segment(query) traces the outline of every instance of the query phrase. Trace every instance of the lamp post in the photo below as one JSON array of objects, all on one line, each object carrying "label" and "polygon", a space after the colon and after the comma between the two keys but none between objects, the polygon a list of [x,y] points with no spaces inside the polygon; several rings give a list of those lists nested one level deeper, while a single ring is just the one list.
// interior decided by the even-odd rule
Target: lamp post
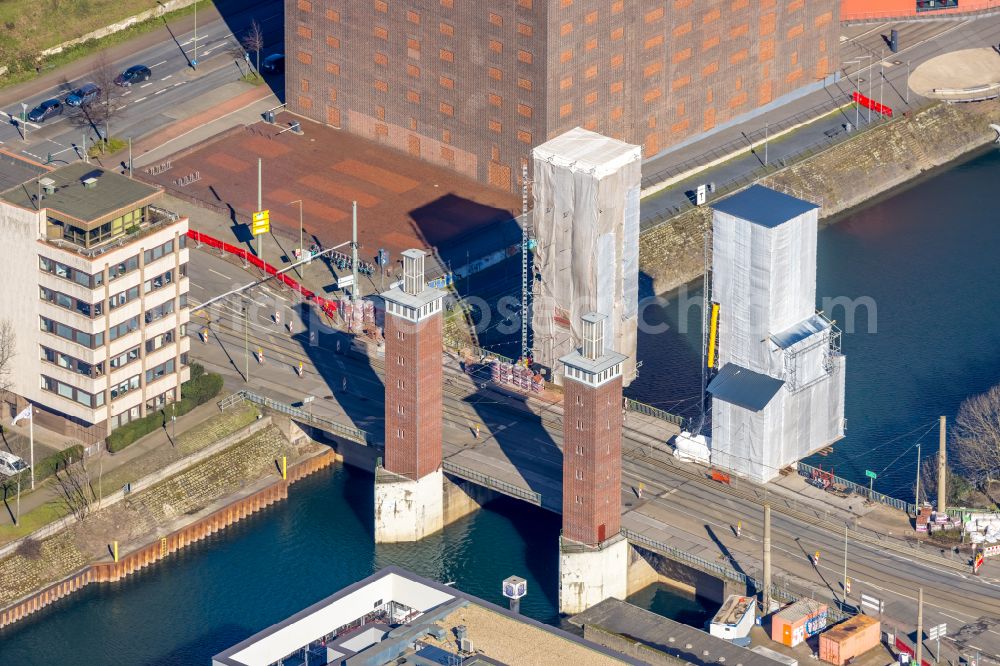
[{"label": "lamp post", "polygon": [[245,328],[244,330],[245,334],[244,338],[245,342],[245,382],[249,384],[249,357],[248,334],[248,308],[244,303],[243,309]]},{"label": "lamp post", "polygon": [[[299,246],[299,250],[301,254],[304,254],[303,225],[303,202],[301,199],[290,202],[288,205],[298,204],[299,212],[299,229],[300,233]],[[301,271],[300,273],[299,272],[301,278]]]},{"label": "lamp post", "polygon": [[197,59],[197,43],[198,39],[197,30],[197,12],[198,4],[197,0],[194,4],[194,39],[193,56],[191,62],[192,68],[196,70],[198,62]]}]

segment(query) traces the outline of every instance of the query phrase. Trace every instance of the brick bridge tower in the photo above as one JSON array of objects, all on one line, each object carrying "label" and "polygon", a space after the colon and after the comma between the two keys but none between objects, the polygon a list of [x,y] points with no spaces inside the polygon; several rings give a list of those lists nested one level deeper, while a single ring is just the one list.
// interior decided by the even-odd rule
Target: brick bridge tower
[{"label": "brick bridge tower", "polygon": [[560,613],[578,613],[609,597],[624,598],[626,594],[628,543],[620,534],[621,502],[622,373],[627,357],[612,350],[605,338],[605,316],[597,312],[582,316],[583,348],[559,359],[564,365],[563,524],[560,540]]},{"label": "brick bridge tower", "polygon": [[385,464],[376,469],[375,492],[375,542],[415,541],[443,528],[442,417],[443,402],[442,327],[443,291],[426,286],[424,276],[424,251],[413,249],[403,252],[404,272],[402,288],[395,288],[383,294],[385,302]]}]

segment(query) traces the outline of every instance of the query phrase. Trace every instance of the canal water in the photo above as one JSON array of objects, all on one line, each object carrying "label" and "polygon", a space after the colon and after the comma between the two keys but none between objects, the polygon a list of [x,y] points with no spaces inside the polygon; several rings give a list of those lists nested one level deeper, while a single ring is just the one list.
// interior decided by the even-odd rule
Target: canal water
[{"label": "canal water", "polygon": [[[7,664],[207,664],[213,654],[388,564],[400,565],[500,604],[500,580],[515,573],[530,581],[522,612],[541,621],[556,623],[559,517],[514,501],[499,500],[418,544],[373,546],[372,476],[338,465],[293,485],[290,498],[119,583],[91,586],[0,633],[0,662]],[[1000,296],[996,257],[1000,256],[1000,228],[992,198],[1000,178],[1000,152],[989,151],[849,215],[820,232],[818,294],[876,305],[870,312],[858,309],[852,329],[844,330],[843,349],[848,356],[847,401],[848,435],[822,463],[844,476],[863,482],[865,468],[878,472],[877,489],[906,497],[917,461],[910,448],[922,432],[928,456],[937,438],[933,427],[938,414],[954,415],[962,399],[1000,381]],[[670,324],[669,330],[640,337],[641,375],[629,390],[633,396],[673,411],[696,413],[700,386],[699,293],[647,310],[648,322]],[[634,602],[700,627],[714,608],[660,586],[635,595]],[[846,328],[843,308],[828,313]]]},{"label": "canal water", "polygon": [[[1000,150],[994,148],[915,183],[821,228],[818,241],[817,307],[824,307],[823,298],[830,298],[825,311],[843,329],[842,348],[847,357],[846,402],[847,433],[828,456],[814,456],[807,462],[836,470],[836,474],[867,485],[866,470],[876,472],[875,490],[912,501],[916,467],[916,441],[921,440],[923,457],[937,455],[937,417],[954,418],[963,399],[1000,383],[1000,215],[995,199],[1000,177]],[[701,280],[666,296],[667,302],[644,311],[649,325],[668,324],[669,331],[639,334],[638,354],[643,363],[638,380],[628,388],[632,397],[690,417],[697,414],[701,388]]]},{"label": "canal water", "polygon": [[[498,604],[507,605],[500,592],[502,579],[515,573],[528,579],[528,595],[520,603],[523,614],[548,623],[558,623],[557,593],[559,517],[541,509],[503,498],[417,544],[373,545],[373,476],[362,471],[341,465],[318,472],[292,486],[289,498],[118,583],[93,585],[0,632],[0,664],[158,665],[207,665],[214,654],[387,565],[397,565],[442,582],[453,582],[461,589]],[[701,626],[715,608],[663,586],[640,591],[634,601],[655,611]]]}]

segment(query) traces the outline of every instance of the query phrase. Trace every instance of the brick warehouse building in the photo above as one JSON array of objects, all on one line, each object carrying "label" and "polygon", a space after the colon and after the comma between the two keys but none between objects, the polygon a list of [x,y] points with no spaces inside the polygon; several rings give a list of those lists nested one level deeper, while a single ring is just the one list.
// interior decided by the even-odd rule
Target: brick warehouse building
[{"label": "brick warehouse building", "polygon": [[503,189],[516,188],[520,166],[533,147],[578,125],[641,146],[648,158],[821,85],[838,68],[839,0],[501,0],[286,0],[286,100],[291,111],[380,142]]}]

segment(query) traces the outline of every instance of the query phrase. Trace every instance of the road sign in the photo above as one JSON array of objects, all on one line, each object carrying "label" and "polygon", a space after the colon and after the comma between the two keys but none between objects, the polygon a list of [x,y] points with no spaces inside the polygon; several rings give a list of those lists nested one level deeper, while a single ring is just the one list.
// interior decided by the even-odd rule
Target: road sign
[{"label": "road sign", "polygon": [[870,470],[866,470],[865,473],[868,478],[873,479],[877,479],[877,474],[874,472]]},{"label": "road sign", "polygon": [[269,232],[269,210],[264,210],[262,211],[254,212],[252,218],[252,233],[255,237]]},{"label": "road sign", "polygon": [[354,280],[352,273],[347,275],[338,277],[336,283],[338,289],[343,289],[347,287],[353,286]]},{"label": "road sign", "polygon": [[315,396],[311,395],[304,397],[302,401],[304,405],[305,404],[309,404],[315,400]]},{"label": "road sign", "polygon": [[931,640],[939,639],[947,635],[947,624],[942,624],[929,628],[928,633],[928,638]]},{"label": "road sign", "polygon": [[849,578],[845,579],[845,594],[849,595],[851,592],[851,581]]},{"label": "road sign", "polygon": [[884,610],[884,602],[877,598],[865,594],[861,594],[861,606],[875,611],[881,614]]},{"label": "road sign", "polygon": [[389,262],[389,258],[390,256],[388,250],[381,248],[378,252],[378,261],[381,266],[386,266]]},{"label": "road sign", "polygon": [[699,185],[696,190],[696,204],[699,206],[706,204],[707,194],[707,185]]}]

